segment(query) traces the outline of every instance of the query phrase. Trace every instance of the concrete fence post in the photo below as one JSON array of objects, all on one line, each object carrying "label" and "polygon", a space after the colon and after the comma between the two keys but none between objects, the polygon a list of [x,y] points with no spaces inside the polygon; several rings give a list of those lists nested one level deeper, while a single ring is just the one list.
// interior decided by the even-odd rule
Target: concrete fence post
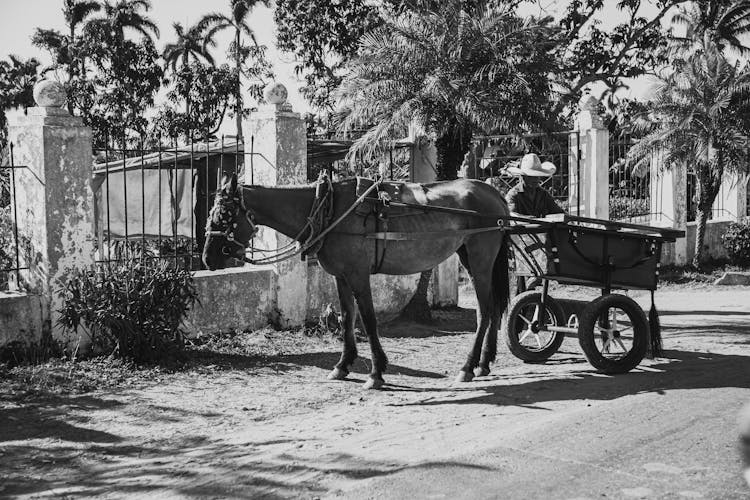
[{"label": "concrete fence post", "polygon": [[580,198],[577,202],[581,205],[580,211],[582,216],[600,219],[609,219],[609,132],[598,112],[599,101],[592,96],[584,96],[580,104],[580,111],[576,120],[577,128],[580,135],[580,179],[578,179]]},{"label": "concrete fence post", "polygon": [[[664,168],[660,154],[656,153],[652,155],[650,174],[650,207],[651,219],[650,224],[659,227],[667,227],[686,231],[687,221],[687,169],[685,165],[675,166],[668,169]],[[687,263],[687,238],[680,238],[673,244],[666,244],[663,248],[662,262],[666,264],[683,265]]]},{"label": "concrete fence post", "polygon": [[[299,113],[293,112],[291,105],[286,102],[287,90],[281,83],[270,84],[265,93],[265,99],[268,104],[263,105],[244,122],[246,149],[244,184],[254,183],[268,186],[302,184],[307,183],[307,148],[305,124]],[[275,264],[277,278],[276,295],[276,303],[281,316],[280,321],[285,326],[298,326],[304,324],[307,305],[307,281],[308,263],[297,257]],[[263,227],[260,236],[261,246],[272,249],[287,246],[293,240],[281,234]],[[251,136],[254,142],[252,165],[251,170],[248,143]]]},{"label": "concrete fence post", "polygon": [[21,251],[21,266],[30,268],[23,273],[29,292],[41,296],[43,333],[51,333],[56,340],[71,342],[76,339],[66,339],[57,323],[62,300],[59,289],[72,269],[90,266],[94,261],[94,205],[91,185],[92,165],[92,136],[90,128],[84,125],[81,118],[72,116],[63,107],[66,97],[62,86],[57,82],[42,80],[34,87],[34,96],[37,106],[28,109],[26,114],[11,120],[9,126],[9,140],[14,146],[15,165],[23,168],[16,169],[16,206],[19,235],[29,245]]}]

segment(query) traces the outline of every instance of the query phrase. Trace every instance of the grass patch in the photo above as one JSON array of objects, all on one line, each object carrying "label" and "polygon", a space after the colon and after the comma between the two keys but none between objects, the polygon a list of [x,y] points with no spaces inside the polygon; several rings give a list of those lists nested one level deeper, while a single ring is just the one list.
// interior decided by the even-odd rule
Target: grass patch
[{"label": "grass patch", "polygon": [[732,271],[739,272],[749,272],[750,268],[731,264],[727,261],[713,261],[706,263],[700,270],[691,265],[681,266],[675,266],[671,265],[662,267],[660,273],[660,284],[711,284],[719,278],[726,272]]}]

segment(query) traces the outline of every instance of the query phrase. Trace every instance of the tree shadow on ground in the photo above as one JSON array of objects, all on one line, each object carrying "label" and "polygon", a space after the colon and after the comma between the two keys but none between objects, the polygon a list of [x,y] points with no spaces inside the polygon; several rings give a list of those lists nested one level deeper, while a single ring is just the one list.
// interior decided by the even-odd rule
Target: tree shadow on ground
[{"label": "tree shadow on ground", "polygon": [[[295,371],[305,367],[312,367],[330,371],[340,359],[340,353],[321,351],[297,354],[285,354],[269,356],[261,356],[230,354],[211,352],[204,355],[191,356],[191,364],[195,366],[208,365],[212,367],[228,370],[253,370],[268,369],[282,373]],[[445,378],[444,374],[435,372],[415,369],[389,363],[388,373],[396,373],[407,376],[429,378]],[[370,372],[371,360],[360,356],[349,370],[353,373],[365,375]]]},{"label": "tree shadow on ground", "polygon": [[122,404],[117,400],[100,398],[88,395],[71,397],[50,395],[46,395],[21,405],[9,404],[0,406],[0,443],[10,441],[51,438],[74,442],[119,443],[120,438],[110,433],[86,428],[82,426],[95,417],[97,410],[114,409]]},{"label": "tree shadow on ground", "polygon": [[[432,397],[419,401],[393,404],[397,406],[432,406],[461,404],[506,406],[535,404],[562,400],[613,400],[624,396],[647,392],[662,393],[667,390],[730,388],[750,388],[750,358],[746,356],[669,350],[665,354],[666,359],[643,370],[637,370],[624,374],[609,376],[598,373],[593,369],[574,371],[561,378],[548,378],[512,384],[474,386],[475,392],[466,397]],[[496,370],[485,381],[504,381],[502,369]]]},{"label": "tree shadow on ground", "polygon": [[5,479],[0,494],[9,496],[46,494],[54,492],[56,496],[95,497],[111,494],[145,496],[151,495],[204,498],[274,498],[314,497],[327,493],[329,488],[321,484],[321,478],[367,479],[413,469],[443,467],[458,467],[487,470],[488,467],[459,462],[428,462],[412,465],[367,460],[342,453],[298,456],[290,452],[276,451],[275,446],[293,442],[303,446],[303,440],[279,440],[230,444],[223,442],[207,442],[201,437],[185,436],[161,447],[118,445],[103,447],[92,446],[84,450],[68,446],[53,447],[13,446],[5,449],[6,465],[1,470]]}]

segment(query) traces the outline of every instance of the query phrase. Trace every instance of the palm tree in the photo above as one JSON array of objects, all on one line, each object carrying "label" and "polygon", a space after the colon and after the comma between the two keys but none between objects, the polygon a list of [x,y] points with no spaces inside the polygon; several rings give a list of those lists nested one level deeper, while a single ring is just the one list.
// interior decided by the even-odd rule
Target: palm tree
[{"label": "palm tree", "polygon": [[744,56],[750,55],[750,47],[740,39],[750,34],[750,1],[746,0],[698,0],[687,7],[683,7],[672,17],[672,25],[683,27],[686,33],[682,36],[673,36],[678,51],[692,50],[692,48],[699,49],[705,36],[715,43],[720,51],[728,49]]},{"label": "palm tree", "polygon": [[128,29],[135,31],[147,39],[153,41],[153,37],[159,38],[159,30],[156,24],[152,20],[141,13],[140,10],[148,11],[151,7],[151,0],[119,0],[115,3],[105,0],[103,5],[104,11],[104,17],[96,18],[89,21],[92,25],[110,29],[113,36],[121,43],[125,37],[125,30]]},{"label": "palm tree", "polygon": [[714,201],[720,190],[724,172],[748,171],[750,140],[747,113],[750,102],[750,72],[747,67],[729,63],[721,53],[722,47],[713,41],[710,33],[705,33],[700,48],[674,62],[675,70],[671,75],[663,77],[646,112],[637,117],[635,127],[646,135],[628,152],[628,159],[636,169],[646,167],[655,153],[662,155],[664,169],[686,166],[695,172],[697,184],[697,227],[693,265],[699,267],[703,264],[705,227]]},{"label": "palm tree", "polygon": [[364,128],[368,131],[354,143],[354,150],[371,157],[386,141],[401,136],[414,121],[434,137],[437,150],[437,171],[439,180],[454,179],[474,132],[496,132],[513,133],[546,124],[552,93],[547,73],[553,66],[551,55],[553,34],[549,18],[521,18],[510,7],[492,7],[490,3],[449,0],[432,5],[418,12],[410,11],[384,17],[383,25],[361,38],[359,55],[347,65],[348,73],[338,91],[344,117],[342,129]]},{"label": "palm tree", "polygon": [[[101,5],[98,1],[82,0],[65,0],[63,10],[64,17],[69,31],[69,39],[71,44],[75,42],[77,36],[76,29],[78,26],[83,24],[90,15],[101,10]],[[85,57],[81,56],[79,61],[80,65],[80,76],[84,77],[86,73],[85,61]],[[73,61],[71,60],[68,70],[70,80],[72,80],[74,73]]]},{"label": "palm tree", "polygon": [[[204,34],[205,28],[204,24],[199,23],[191,27],[186,31],[179,22],[174,22],[173,27],[177,36],[177,41],[166,45],[162,55],[165,62],[165,69],[170,68],[173,74],[178,71],[177,66],[179,62],[183,71],[189,66],[191,56],[197,63],[202,59],[212,66],[216,63],[207,48],[215,46],[214,40],[205,38]],[[186,111],[186,115],[190,116],[190,95],[189,88],[185,95]]]},{"label": "palm tree", "polygon": [[191,57],[196,61],[203,60],[213,66],[215,63],[207,47],[215,47],[215,40],[204,38],[204,33],[205,27],[199,23],[190,27],[186,32],[180,22],[174,22],[173,27],[177,36],[177,41],[173,43],[169,43],[165,46],[162,57],[165,61],[165,66],[171,69],[172,72],[176,72],[178,63],[183,67],[188,65]]},{"label": "palm tree", "polygon": [[219,32],[228,29],[234,29],[234,38],[230,51],[234,59],[237,82],[235,96],[235,115],[238,141],[242,141],[242,109],[241,80],[243,59],[242,42],[242,35],[249,37],[253,44],[257,46],[257,43],[254,32],[247,22],[252,9],[259,4],[270,6],[270,0],[230,0],[231,15],[216,13],[206,14],[198,24],[207,29],[205,40],[209,43],[213,43],[214,36]]},{"label": "palm tree", "polygon": [[[552,94],[547,73],[553,66],[551,52],[554,37],[549,18],[520,18],[510,6],[493,7],[497,2],[464,2],[460,0],[447,0],[443,2],[428,2],[418,11],[408,9],[384,16],[384,23],[361,39],[359,54],[346,65],[348,72],[337,92],[343,118],[341,130],[365,129],[366,133],[356,140],[350,153],[372,157],[384,149],[391,140],[403,136],[410,125],[416,124],[434,138],[437,154],[436,171],[439,180],[454,179],[474,133],[513,133],[547,124]],[[419,320],[429,319],[430,313],[426,297],[431,270],[421,275],[415,295],[402,313],[406,317]]]}]

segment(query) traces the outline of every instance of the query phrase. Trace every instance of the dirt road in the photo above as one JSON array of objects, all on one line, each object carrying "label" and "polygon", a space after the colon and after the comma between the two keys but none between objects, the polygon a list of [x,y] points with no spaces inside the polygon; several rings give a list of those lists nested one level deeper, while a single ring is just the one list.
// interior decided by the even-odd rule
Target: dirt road
[{"label": "dirt road", "polygon": [[440,313],[439,327],[386,326],[384,346],[392,362],[387,374],[388,391],[362,392],[366,363],[360,360],[349,382],[329,382],[324,377],[338,357],[339,342],[283,332],[250,334],[236,339],[250,351],[261,345],[264,356],[212,356],[188,372],[169,374],[131,389],[64,396],[6,397],[0,400],[0,497],[106,497],[277,498],[281,497],[400,498],[749,498],[750,492],[741,478],[735,428],[736,412],[750,397],[750,290],[702,288],[660,293],[667,358],[648,361],[629,374],[613,377],[599,375],[586,363],[574,338],[565,340],[561,352],[545,365],[523,364],[503,351],[491,375],[458,388],[450,383],[468,347],[475,314],[468,300],[459,311]]}]

